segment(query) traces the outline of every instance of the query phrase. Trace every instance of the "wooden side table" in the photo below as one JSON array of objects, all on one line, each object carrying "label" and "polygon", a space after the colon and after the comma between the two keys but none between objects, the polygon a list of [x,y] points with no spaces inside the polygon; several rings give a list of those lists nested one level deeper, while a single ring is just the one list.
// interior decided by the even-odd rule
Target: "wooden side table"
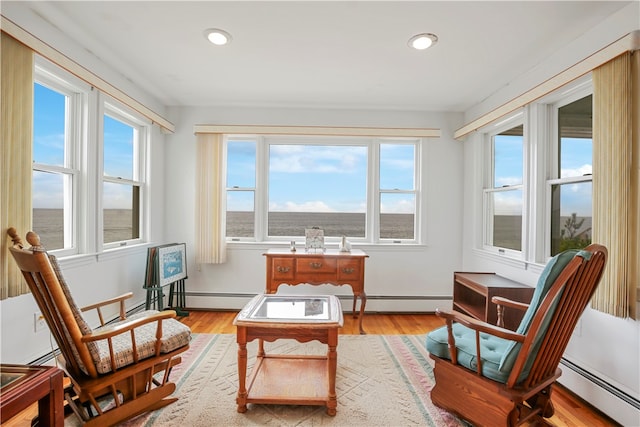
[{"label": "wooden side table", "polygon": [[[453,287],[453,309],[483,321],[495,325],[497,321],[497,307],[491,300],[493,296],[501,296],[518,302],[529,303],[533,295],[535,288],[492,273],[462,272],[455,272]],[[516,310],[505,310],[504,323],[507,329],[515,330],[521,322],[524,312]]]},{"label": "wooden side table", "polygon": [[[247,412],[247,403],[307,405],[326,405],[327,415],[336,416],[337,400],[336,387],[338,330],[343,324],[342,311],[339,300],[334,296],[299,296],[257,295],[239,312],[234,321],[237,328],[238,358],[238,373],[239,385],[237,397],[237,411],[241,413]],[[263,341],[272,342],[280,339],[294,339],[301,343],[316,340],[328,346],[327,355],[266,354]],[[257,356],[250,376],[247,379],[247,343],[259,339]]]},{"label": "wooden side table", "polygon": [[64,410],[63,371],[53,366],[36,366],[1,364],[0,369],[1,382],[0,397],[0,423],[3,423],[38,401],[39,419],[39,426],[64,426]]}]

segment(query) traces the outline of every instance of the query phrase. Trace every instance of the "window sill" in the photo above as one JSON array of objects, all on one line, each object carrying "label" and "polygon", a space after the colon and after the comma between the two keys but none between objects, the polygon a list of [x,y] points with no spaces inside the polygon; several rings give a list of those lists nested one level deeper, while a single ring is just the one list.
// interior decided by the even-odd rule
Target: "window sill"
[{"label": "window sill", "polygon": [[[423,251],[428,245],[413,243],[356,243],[350,242],[353,249],[360,249],[366,252],[391,251]],[[278,242],[280,241],[268,242],[238,241],[227,242],[227,248],[235,250],[266,250],[274,248],[283,249],[287,249],[291,246],[289,242]],[[327,248],[338,249],[338,242],[325,244]],[[304,242],[296,242],[297,250],[304,250]]]},{"label": "window sill", "polygon": [[78,268],[94,264],[97,262],[112,260],[144,251],[149,247],[154,245],[150,243],[144,243],[135,245],[127,246],[106,250],[100,253],[87,253],[68,256],[57,258],[62,268]]}]

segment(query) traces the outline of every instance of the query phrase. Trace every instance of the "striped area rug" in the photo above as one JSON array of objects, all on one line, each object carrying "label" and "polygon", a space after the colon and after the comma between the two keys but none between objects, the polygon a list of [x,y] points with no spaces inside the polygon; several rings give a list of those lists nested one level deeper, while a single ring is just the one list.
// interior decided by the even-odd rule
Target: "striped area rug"
[{"label": "striped area rug", "polygon": [[[336,383],[338,404],[336,417],[326,415],[325,407],[296,405],[249,405],[246,414],[237,413],[235,399],[238,387],[237,370],[237,347],[234,335],[195,334],[188,352],[183,354],[183,362],[175,367],[171,375],[177,386],[175,394],[179,400],[165,408],[136,418],[126,423],[127,427],[158,426],[406,426],[412,425],[431,426],[466,426],[467,424],[432,404],[428,392],[434,384],[432,366],[424,346],[424,335],[340,335],[338,347],[338,365]],[[288,340],[265,343],[265,352],[277,354],[326,354],[326,346],[315,341],[303,344]],[[249,371],[255,358],[257,342],[248,343]]]}]

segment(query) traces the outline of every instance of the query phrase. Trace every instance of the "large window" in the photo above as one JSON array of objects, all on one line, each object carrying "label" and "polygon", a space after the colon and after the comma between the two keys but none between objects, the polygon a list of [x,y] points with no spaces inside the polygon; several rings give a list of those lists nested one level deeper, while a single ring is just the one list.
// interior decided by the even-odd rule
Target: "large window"
[{"label": "large window", "polygon": [[554,255],[567,249],[585,247],[591,242],[592,198],[592,96],[589,95],[565,104],[556,105],[553,109],[558,131],[554,143],[554,147],[548,184],[550,212],[550,255]]},{"label": "large window", "polygon": [[512,257],[544,264],[549,257],[570,248],[582,248],[591,243],[592,194],[592,89],[590,80],[585,77],[525,107],[516,115],[484,131],[485,142],[483,170],[484,177],[483,198],[484,207],[482,247],[486,250]]},{"label": "large window", "polygon": [[142,164],[145,131],[143,127],[112,105],[106,104],[106,112],[103,117],[103,199],[102,203],[103,223],[103,243],[107,246],[114,243],[140,239],[141,211],[141,193],[143,181]]},{"label": "large window", "polygon": [[521,124],[490,136],[491,166],[488,170],[487,178],[488,184],[484,192],[485,214],[485,245],[497,248],[501,252],[507,250],[522,251],[523,210],[523,125]]},{"label": "large window", "polygon": [[58,256],[89,252],[97,252],[105,248],[123,246],[130,242],[142,242],[144,226],[144,202],[146,147],[150,124],[137,114],[110,100],[105,101],[103,95],[52,64],[38,57],[36,61],[34,88],[33,165],[32,197],[33,211],[33,228],[40,236],[42,242],[48,250],[55,250]]},{"label": "large window", "polygon": [[418,241],[416,227],[418,190],[417,179],[418,140],[348,137],[293,137],[289,136],[247,137],[228,136],[226,140],[227,160],[227,212],[226,225],[227,237],[232,240],[290,240],[303,236],[306,228],[321,227],[328,238],[347,237],[351,240],[373,242],[414,242]]},{"label": "large window", "polygon": [[229,138],[227,142],[227,200],[226,235],[237,239],[254,238],[255,234],[255,224],[256,220],[255,211],[256,177],[256,139],[233,139]]},{"label": "large window", "polygon": [[77,151],[80,141],[80,130],[82,126],[82,95],[80,89],[58,78],[41,67],[36,67],[37,78],[34,84],[33,157],[32,199],[33,213],[33,229],[39,236],[49,250],[64,250],[70,253],[75,252],[76,245],[74,219],[77,215],[76,196],[79,167]]},{"label": "large window", "polygon": [[380,144],[379,167],[380,197],[380,213],[379,217],[380,231],[380,239],[411,240],[415,238],[417,217],[416,213],[417,197],[416,184],[417,178],[416,174],[417,166],[416,145],[399,142]]}]

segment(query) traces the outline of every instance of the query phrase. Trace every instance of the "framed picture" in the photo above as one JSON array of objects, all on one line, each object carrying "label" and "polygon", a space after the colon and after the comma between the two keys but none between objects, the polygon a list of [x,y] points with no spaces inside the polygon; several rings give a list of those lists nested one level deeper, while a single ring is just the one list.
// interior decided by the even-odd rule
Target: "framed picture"
[{"label": "framed picture", "polygon": [[158,248],[158,260],[159,286],[163,286],[178,281],[187,277],[186,262],[186,243],[162,246]]},{"label": "framed picture", "polygon": [[306,251],[324,251],[324,231],[318,227],[314,227],[310,229],[305,229],[305,247]]}]

